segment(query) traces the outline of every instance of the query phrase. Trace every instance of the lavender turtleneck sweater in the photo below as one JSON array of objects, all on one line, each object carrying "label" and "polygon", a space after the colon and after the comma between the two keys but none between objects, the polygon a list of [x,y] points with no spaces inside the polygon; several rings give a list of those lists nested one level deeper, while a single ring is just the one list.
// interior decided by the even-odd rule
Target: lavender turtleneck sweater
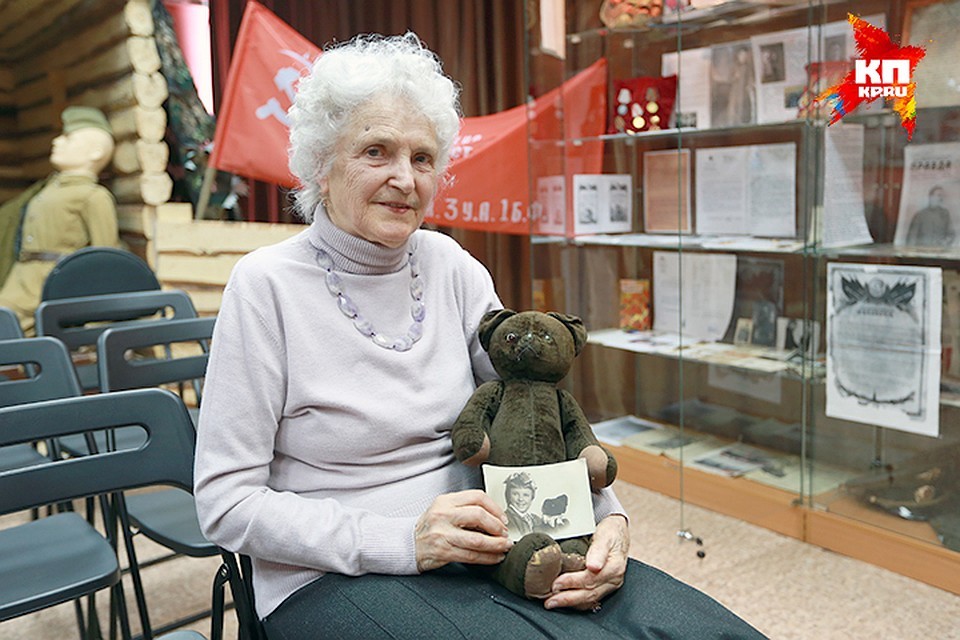
[{"label": "lavender turtleneck sweater", "polygon": [[[388,249],[342,232],[320,210],[312,226],[287,241],[252,252],[238,263],[225,290],[213,340],[198,431],[195,483],[197,507],[204,534],[215,544],[253,557],[258,614],[263,618],[296,589],[329,571],[356,576],[363,573],[416,574],[414,525],[438,494],[481,486],[478,472],[455,461],[448,430],[478,383],[496,376],[475,334],[484,312],[501,306],[487,270],[450,238],[435,232],[419,230],[407,242],[420,260],[426,310],[422,338],[407,353],[383,349],[358,332],[339,310],[315,258],[317,246],[330,255],[351,299],[376,329],[390,336],[404,335],[411,322],[407,247]],[[595,499],[598,518],[621,509],[610,490]]]}]

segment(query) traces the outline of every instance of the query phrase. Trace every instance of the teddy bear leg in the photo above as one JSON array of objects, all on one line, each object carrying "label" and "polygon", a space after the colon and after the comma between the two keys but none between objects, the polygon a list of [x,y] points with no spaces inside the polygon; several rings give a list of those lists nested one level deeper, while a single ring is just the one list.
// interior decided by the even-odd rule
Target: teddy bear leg
[{"label": "teddy bear leg", "polygon": [[553,582],[562,571],[563,554],[559,545],[548,535],[541,533],[532,533],[526,535],[514,544],[504,560],[497,568],[494,575],[500,583],[515,594],[532,599],[544,599],[550,595]]},{"label": "teddy bear leg", "polygon": [[562,560],[562,572],[564,573],[586,569],[585,558],[586,554],[589,547],[590,537],[580,537],[563,540],[559,544],[563,553]]}]

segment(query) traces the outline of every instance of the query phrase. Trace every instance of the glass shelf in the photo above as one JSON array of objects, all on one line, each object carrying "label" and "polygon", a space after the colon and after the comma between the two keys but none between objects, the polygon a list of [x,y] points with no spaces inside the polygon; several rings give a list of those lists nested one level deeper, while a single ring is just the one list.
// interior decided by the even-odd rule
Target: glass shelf
[{"label": "glass shelf", "polygon": [[589,331],[588,343],[641,354],[659,356],[716,365],[755,372],[760,372],[793,378],[822,379],[825,371],[823,362],[805,362],[792,352],[753,345],[738,345],[716,342],[708,342],[668,332],[654,331],[628,331],[613,328]]},{"label": "glass shelf", "polygon": [[674,249],[717,251],[742,251],[762,253],[799,254],[804,252],[804,242],[791,238],[757,238],[746,236],[705,236],[666,234],[608,234],[586,235],[572,237],[539,235],[533,236],[532,242],[536,244],[568,244],[576,246],[611,246]]}]

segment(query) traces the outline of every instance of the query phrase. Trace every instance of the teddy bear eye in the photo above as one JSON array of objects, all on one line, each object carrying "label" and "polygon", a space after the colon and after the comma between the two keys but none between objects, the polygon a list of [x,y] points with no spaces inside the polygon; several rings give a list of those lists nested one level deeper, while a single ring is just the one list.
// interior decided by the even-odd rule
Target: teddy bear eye
[{"label": "teddy bear eye", "polygon": [[516,342],[518,339],[518,335],[512,332],[506,335],[505,338],[507,342],[512,343]]},{"label": "teddy bear eye", "polygon": [[542,339],[546,342],[552,342],[552,336],[548,333],[544,333],[540,335],[542,336]]}]

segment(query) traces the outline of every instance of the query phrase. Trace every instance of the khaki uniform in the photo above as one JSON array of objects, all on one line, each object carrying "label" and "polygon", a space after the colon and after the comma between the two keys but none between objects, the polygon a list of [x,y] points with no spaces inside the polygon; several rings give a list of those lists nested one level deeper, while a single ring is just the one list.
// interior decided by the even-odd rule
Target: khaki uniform
[{"label": "khaki uniform", "polygon": [[18,260],[14,252],[16,233],[20,225],[23,210],[28,202],[38,193],[47,182],[47,178],[32,184],[25,190],[10,200],[0,205],[0,286],[4,282],[13,265]]},{"label": "khaki uniform", "polygon": [[44,281],[60,257],[67,255],[87,246],[101,246],[118,247],[119,240],[115,201],[111,193],[92,177],[79,175],[56,175],[28,202],[22,226],[20,253],[0,291],[0,305],[12,309],[18,316],[25,333],[31,333],[34,325],[34,312],[40,301]]}]

